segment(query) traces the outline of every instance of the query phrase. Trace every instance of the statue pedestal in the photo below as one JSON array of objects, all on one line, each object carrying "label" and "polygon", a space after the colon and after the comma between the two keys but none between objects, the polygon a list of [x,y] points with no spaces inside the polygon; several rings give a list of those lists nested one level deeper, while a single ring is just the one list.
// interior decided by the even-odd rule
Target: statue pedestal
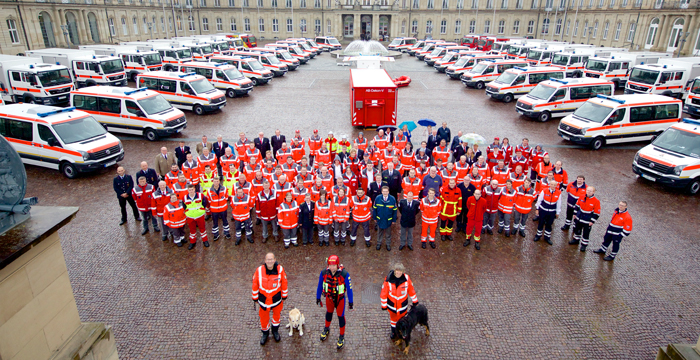
[{"label": "statue pedestal", "polygon": [[111,327],[98,323],[82,323],[79,317],[57,231],[72,220],[78,211],[78,207],[53,207],[33,206],[30,217],[4,233],[0,238],[0,359],[7,360],[30,359],[36,360],[45,359],[118,359],[116,344]]},{"label": "statue pedestal", "polygon": [[660,347],[655,360],[700,360],[700,339],[699,337],[697,344],[693,346],[692,344],[669,344],[668,346]]}]

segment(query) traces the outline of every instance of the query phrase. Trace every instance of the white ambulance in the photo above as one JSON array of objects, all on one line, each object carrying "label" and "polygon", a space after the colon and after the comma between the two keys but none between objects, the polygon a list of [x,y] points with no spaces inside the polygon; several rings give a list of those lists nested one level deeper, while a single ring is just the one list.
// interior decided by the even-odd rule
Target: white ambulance
[{"label": "white ambulance", "polygon": [[190,49],[192,59],[196,61],[207,61],[214,55],[212,45],[204,43],[200,43],[196,40],[188,39],[184,40],[172,39],[152,39],[147,41],[155,45],[153,46],[160,45],[158,48],[160,50],[163,45],[171,47],[176,48],[186,47]]},{"label": "white ambulance", "polygon": [[154,91],[143,88],[136,89],[119,87],[95,86],[74,90],[71,94],[71,106],[90,114],[110,132],[118,132],[142,136],[151,141],[155,141],[162,137],[173,135],[182,131],[187,125],[185,116],[180,110],[176,109],[161,95]]},{"label": "white ambulance", "polygon": [[242,74],[251,80],[254,86],[265,84],[272,81],[273,73],[265,68],[260,62],[255,59],[250,57],[232,56],[213,56],[210,62],[219,63],[224,63],[235,66]]},{"label": "white ambulance", "polygon": [[311,59],[315,58],[317,54],[317,52],[304,42],[300,42],[295,40],[280,40],[276,42],[278,43],[276,44],[284,44],[298,47],[301,51]]},{"label": "white ambulance", "polygon": [[[447,42],[441,41],[426,41],[424,46],[422,49],[416,50],[414,54],[417,59],[417,60],[422,61],[425,57],[426,56],[433,52],[433,51],[437,46],[437,44],[444,44]],[[458,44],[453,43],[449,43],[449,46],[455,46]]]},{"label": "white ambulance", "polygon": [[452,51],[456,52],[463,51],[468,51],[473,50],[466,46],[460,46],[455,43],[440,43],[428,54],[424,54],[421,59],[429,66],[433,66],[435,62],[444,56],[447,52]]},{"label": "white ambulance", "polygon": [[29,50],[25,52],[27,56],[40,57],[44,63],[62,65],[68,67],[74,78],[76,87],[100,85],[127,86],[126,74],[121,59],[115,56],[105,55],[97,55],[91,50],[66,49],[56,48],[48,48],[50,49]]},{"label": "white ambulance", "polygon": [[688,194],[695,195],[700,192],[700,122],[696,120],[684,119],[680,123],[674,124],[668,128],[654,139],[651,144],[644,147],[636,153],[633,163],[633,171],[644,179],[672,188],[684,189]]},{"label": "white ambulance", "polygon": [[175,108],[191,110],[198,115],[202,115],[207,112],[211,112],[222,109],[226,104],[226,98],[224,93],[214,87],[205,77],[192,73],[184,73],[159,71],[140,74],[137,78],[137,85],[140,87],[145,87],[162,94]]},{"label": "white ambulance", "polygon": [[680,100],[662,95],[646,94],[634,95],[598,96],[587,101],[572,114],[561,120],[558,129],[558,134],[564,139],[578,144],[589,145],[593,150],[598,150],[607,143],[617,143],[649,140],[680,120],[682,105]]},{"label": "white ambulance", "polygon": [[286,41],[291,41],[296,42],[300,44],[305,44],[304,48],[306,48],[307,47],[317,55],[321,55],[323,51],[323,49],[317,44],[311,40],[304,38],[287,38]]},{"label": "white ambulance", "polygon": [[253,91],[253,82],[239,72],[235,66],[224,63],[207,62],[192,62],[182,64],[180,71],[186,73],[190,73],[194,72],[207,78],[212,85],[225,93],[229,98],[233,98],[237,96],[247,95],[251,91]]},{"label": "white ambulance", "polygon": [[570,50],[571,45],[553,54],[550,65],[562,68],[566,70],[566,77],[575,78],[582,77],[584,68],[589,58],[594,56],[603,57],[609,56],[613,53],[627,52],[627,49],[623,48],[602,47],[598,48],[578,48]]},{"label": "white ambulance", "polygon": [[340,43],[335,37],[331,36],[318,36],[315,38],[315,42],[319,45],[323,47],[324,51],[342,50],[342,46]]},{"label": "white ambulance", "polygon": [[288,51],[269,48],[263,47],[256,47],[249,50],[253,51],[272,54],[282,63],[286,65],[289,71],[294,71],[299,67],[300,63],[297,59],[291,56]]},{"label": "white ambulance", "polygon": [[600,78],[604,78],[612,81],[616,84],[616,88],[624,88],[629,76],[631,68],[636,65],[657,63],[660,58],[669,57],[671,54],[647,52],[634,53],[614,52],[609,57],[597,56],[590,57],[586,63],[584,73],[584,77]]},{"label": "white ambulance", "polygon": [[684,112],[691,115],[695,117],[700,117],[700,77],[697,77],[691,81],[687,88],[688,91],[684,106]]},{"label": "white ambulance", "polygon": [[627,82],[625,88],[625,94],[633,94],[646,93],[659,94],[684,99],[687,93],[686,87],[692,79],[700,75],[700,57],[685,57],[683,58],[665,58],[659,59],[658,63],[654,64],[637,65],[632,68]]},{"label": "white ambulance", "polygon": [[162,71],[172,71],[178,68],[179,64],[193,60],[191,51],[189,47],[179,46],[174,46],[164,43],[136,42],[122,42],[121,45],[136,46],[139,51],[157,51],[160,55],[163,66]]},{"label": "white ambulance", "polygon": [[255,59],[265,68],[271,71],[274,77],[280,77],[285,75],[288,71],[288,67],[283,63],[274,55],[267,52],[263,52],[251,50],[252,51],[234,51],[232,56],[236,56],[244,58],[249,57]]},{"label": "white ambulance", "polygon": [[274,43],[272,44],[266,44],[265,47],[268,48],[287,51],[302,64],[307,64],[310,58],[310,56],[304,53],[299,46],[291,44]]},{"label": "white ambulance", "polygon": [[157,51],[151,50],[141,51],[136,46],[122,45],[87,45],[78,47],[81,49],[94,51],[98,55],[109,55],[121,58],[125,70],[127,74],[127,78],[135,82],[136,76],[140,73],[151,71],[157,71],[162,70],[163,65],[160,55]]},{"label": "white ambulance", "polygon": [[171,39],[186,42],[188,42],[200,45],[210,45],[213,55],[230,55],[231,50],[228,42],[222,39],[213,39],[211,35],[192,35],[194,36],[176,37]]},{"label": "white ambulance", "polygon": [[398,37],[393,39],[391,43],[387,47],[387,49],[390,50],[402,52],[406,52],[406,50],[413,45],[419,40],[413,37]]},{"label": "white ambulance", "polygon": [[23,163],[60,170],[63,175],[71,179],[77,177],[79,173],[94,171],[112,166],[124,158],[124,150],[120,141],[110,133],[89,114],[71,107],[65,108],[32,104],[13,104],[0,107],[0,134],[6,138],[22,158]]},{"label": "white ambulance", "polygon": [[[445,53],[442,57],[437,59],[432,65],[436,71],[445,73],[448,66],[452,65],[458,61],[461,57],[482,55],[491,58],[495,57],[492,55],[488,55],[487,52],[482,51],[478,50],[461,50],[457,51],[449,51]],[[496,56],[495,56],[497,58],[501,58]],[[476,62],[473,63],[476,64]]]},{"label": "white ambulance", "polygon": [[527,66],[527,62],[523,60],[483,60],[478,63],[471,69],[460,76],[460,79],[466,87],[472,87],[481,90],[485,88],[486,84],[495,80],[507,70],[517,67],[523,68]]},{"label": "white ambulance", "polygon": [[494,99],[501,100],[507,103],[526,94],[531,90],[539,83],[553,78],[560,79],[564,79],[564,70],[553,67],[527,67],[523,68],[516,67],[507,70],[494,81],[490,83],[486,86],[486,95]]},{"label": "white ambulance", "polygon": [[46,64],[39,58],[22,56],[0,55],[0,94],[3,102],[14,102],[35,103],[47,105],[58,105],[69,104],[69,93],[74,87],[70,72],[66,66]]},{"label": "white ambulance", "polygon": [[566,78],[568,79],[552,79],[541,82],[526,95],[519,99],[516,104],[516,111],[520,114],[531,118],[535,118],[541,122],[549,121],[553,117],[563,117],[572,113],[585,102],[589,99],[601,95],[612,96],[614,91],[614,84],[609,81],[588,78],[576,79]]},{"label": "white ambulance", "polygon": [[[461,75],[469,71],[480,62],[484,60],[502,60],[504,56],[496,55],[490,55],[482,52],[475,54],[467,54],[459,56],[457,60],[450,64],[449,62],[443,63],[444,59],[448,58],[449,53],[441,60],[437,62],[434,66],[437,70],[446,73],[446,76],[455,79],[459,79]],[[439,68],[444,65],[446,65],[442,71]]]},{"label": "white ambulance", "polygon": [[423,40],[418,40],[416,43],[410,46],[405,49],[405,52],[411,56],[415,56],[415,52],[421,49],[425,46],[425,41]]}]

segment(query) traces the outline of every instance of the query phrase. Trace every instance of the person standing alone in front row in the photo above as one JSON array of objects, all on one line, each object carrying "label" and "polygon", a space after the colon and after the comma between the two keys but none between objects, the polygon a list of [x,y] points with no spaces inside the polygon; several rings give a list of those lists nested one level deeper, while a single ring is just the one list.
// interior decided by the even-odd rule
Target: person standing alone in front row
[{"label": "person standing alone in front row", "polygon": [[413,230],[416,224],[416,215],[418,214],[420,205],[418,201],[414,200],[414,195],[412,191],[408,191],[406,199],[401,200],[399,204],[398,209],[401,214],[401,219],[400,224],[401,228],[400,233],[400,242],[399,251],[408,246],[409,250],[413,250],[412,244],[413,242]]},{"label": "person standing alone in front row", "polygon": [[395,197],[389,194],[389,186],[382,186],[382,195],[375,197],[373,209],[373,217],[377,223],[379,229],[376,250],[380,250],[383,241],[386,240],[386,247],[387,251],[391,251],[391,225],[396,221],[397,213],[397,203]]},{"label": "person standing alone in front row", "polygon": [[134,186],[133,178],[125,173],[125,169],[121,166],[117,168],[117,175],[113,180],[113,188],[118,197],[121,214],[121,220],[119,225],[123,225],[127,220],[126,204],[129,203],[132,209],[134,217],[136,221],[141,221],[137,206],[132,196],[132,190]]}]

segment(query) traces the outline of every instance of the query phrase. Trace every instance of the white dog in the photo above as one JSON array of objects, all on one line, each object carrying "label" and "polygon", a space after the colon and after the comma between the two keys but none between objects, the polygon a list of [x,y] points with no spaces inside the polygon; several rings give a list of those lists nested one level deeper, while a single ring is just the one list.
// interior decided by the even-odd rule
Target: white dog
[{"label": "white dog", "polygon": [[299,335],[303,337],[303,326],[305,323],[305,318],[301,311],[296,308],[289,311],[289,322],[286,326],[289,330],[289,337],[293,336],[293,329],[297,328],[299,331]]}]

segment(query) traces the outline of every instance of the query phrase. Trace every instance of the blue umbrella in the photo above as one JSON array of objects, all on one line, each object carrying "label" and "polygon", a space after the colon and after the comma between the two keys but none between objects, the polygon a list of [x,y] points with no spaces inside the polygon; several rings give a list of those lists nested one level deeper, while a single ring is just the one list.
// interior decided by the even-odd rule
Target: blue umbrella
[{"label": "blue umbrella", "polygon": [[398,125],[399,130],[400,129],[403,129],[404,126],[407,126],[408,131],[411,132],[417,128],[417,126],[415,122],[413,121],[405,121]]},{"label": "blue umbrella", "polygon": [[425,127],[432,126],[436,126],[436,122],[430,119],[426,119],[420,119],[418,122],[418,124]]}]

